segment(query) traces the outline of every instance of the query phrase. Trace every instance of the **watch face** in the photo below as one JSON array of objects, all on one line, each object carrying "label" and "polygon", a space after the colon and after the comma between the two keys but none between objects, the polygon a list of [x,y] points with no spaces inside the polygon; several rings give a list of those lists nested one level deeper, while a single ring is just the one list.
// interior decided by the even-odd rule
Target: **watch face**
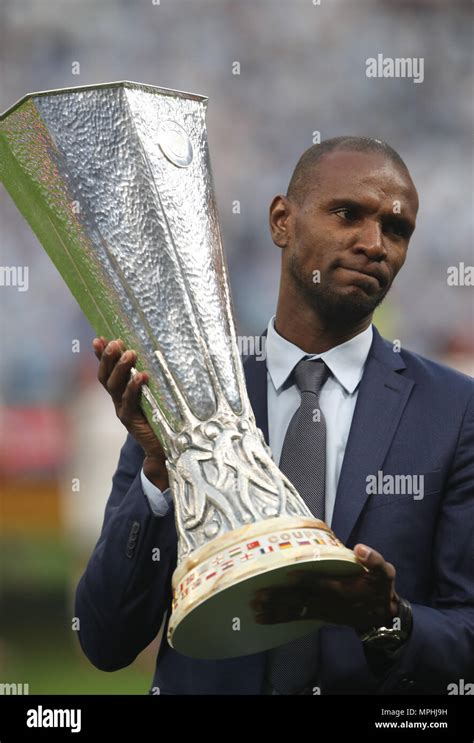
[{"label": "watch face", "polygon": [[400,631],[391,629],[380,628],[377,632],[366,640],[366,644],[372,648],[378,648],[388,650],[396,649],[400,645],[403,640]]},{"label": "watch face", "polygon": [[367,647],[390,651],[395,650],[408,640],[412,630],[413,622],[410,604],[405,600],[401,598],[400,605],[401,628],[395,629],[392,627],[375,627],[371,630],[359,635],[362,642]]}]

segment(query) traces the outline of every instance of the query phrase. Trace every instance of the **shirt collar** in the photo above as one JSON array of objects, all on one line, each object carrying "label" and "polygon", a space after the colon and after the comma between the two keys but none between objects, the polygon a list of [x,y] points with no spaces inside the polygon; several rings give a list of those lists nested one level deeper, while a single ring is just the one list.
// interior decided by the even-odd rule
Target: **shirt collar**
[{"label": "shirt collar", "polygon": [[372,323],[363,331],[349,340],[321,354],[308,355],[301,349],[278,334],[274,326],[275,316],[272,316],[268,325],[266,345],[266,360],[269,373],[277,393],[287,380],[297,363],[305,356],[312,359],[322,358],[334,376],[349,394],[352,394],[357,387],[362,377],[365,364],[372,342],[373,336]]}]

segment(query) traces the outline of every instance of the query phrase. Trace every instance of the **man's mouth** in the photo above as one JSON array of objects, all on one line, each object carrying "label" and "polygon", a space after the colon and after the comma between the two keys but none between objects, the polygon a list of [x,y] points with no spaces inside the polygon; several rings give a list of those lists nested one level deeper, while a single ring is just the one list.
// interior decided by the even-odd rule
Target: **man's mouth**
[{"label": "man's mouth", "polygon": [[362,277],[371,279],[377,282],[380,287],[385,287],[388,280],[383,270],[379,268],[366,269],[346,266],[339,266],[346,271],[353,273]]}]

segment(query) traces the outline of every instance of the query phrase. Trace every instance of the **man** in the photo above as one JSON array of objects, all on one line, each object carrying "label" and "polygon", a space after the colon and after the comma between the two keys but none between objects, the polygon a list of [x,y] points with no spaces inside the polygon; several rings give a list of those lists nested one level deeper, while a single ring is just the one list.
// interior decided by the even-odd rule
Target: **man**
[{"label": "man", "polygon": [[[164,639],[161,643],[153,686],[163,694],[448,693],[448,685],[474,678],[474,418],[472,379],[382,340],[372,322],[373,311],[385,297],[405,260],[418,209],[418,196],[406,166],[397,153],[380,140],[344,136],[307,149],[298,162],[286,195],[275,196],[269,209],[272,240],[281,250],[281,281],[276,316],[270,321],[266,336],[266,365],[249,356],[245,364],[247,387],[256,417],[277,462],[298,463],[292,474],[311,490],[320,489],[325,520],[369,570],[363,578],[350,581],[318,581],[299,569],[290,588],[259,591],[252,603],[258,622],[278,622],[318,616],[326,621],[309,653],[301,643],[270,652],[226,660],[193,660],[174,651]],[[171,576],[176,564],[176,529],[163,452],[139,408],[140,387],[147,381],[146,373],[129,378],[136,355],[119,341],[94,340],[101,382],[112,397],[117,415],[130,433],[122,449],[100,537],[77,589],[76,615],[80,618],[80,640],[87,657],[99,668],[110,671],[127,666],[158,633],[166,612],[165,635],[171,600]],[[304,400],[309,391],[326,424],[317,431],[306,424]],[[298,369],[321,370],[320,389],[313,388],[310,375],[302,384]],[[293,426],[298,426],[301,447],[288,444]],[[160,545],[160,562],[150,560],[151,550]],[[325,456],[310,456],[322,447]]]}]

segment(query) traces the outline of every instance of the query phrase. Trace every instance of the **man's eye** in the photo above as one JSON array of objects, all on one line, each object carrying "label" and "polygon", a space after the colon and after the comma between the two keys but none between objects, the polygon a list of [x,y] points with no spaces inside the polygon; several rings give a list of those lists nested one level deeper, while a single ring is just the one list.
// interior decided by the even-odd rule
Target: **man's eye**
[{"label": "man's eye", "polygon": [[407,237],[407,228],[402,224],[398,222],[394,221],[395,222],[387,222],[385,226],[385,230],[400,237]]},{"label": "man's eye", "polygon": [[350,208],[342,208],[338,209],[333,212],[343,219],[347,221],[355,221],[358,217],[356,209]]}]

